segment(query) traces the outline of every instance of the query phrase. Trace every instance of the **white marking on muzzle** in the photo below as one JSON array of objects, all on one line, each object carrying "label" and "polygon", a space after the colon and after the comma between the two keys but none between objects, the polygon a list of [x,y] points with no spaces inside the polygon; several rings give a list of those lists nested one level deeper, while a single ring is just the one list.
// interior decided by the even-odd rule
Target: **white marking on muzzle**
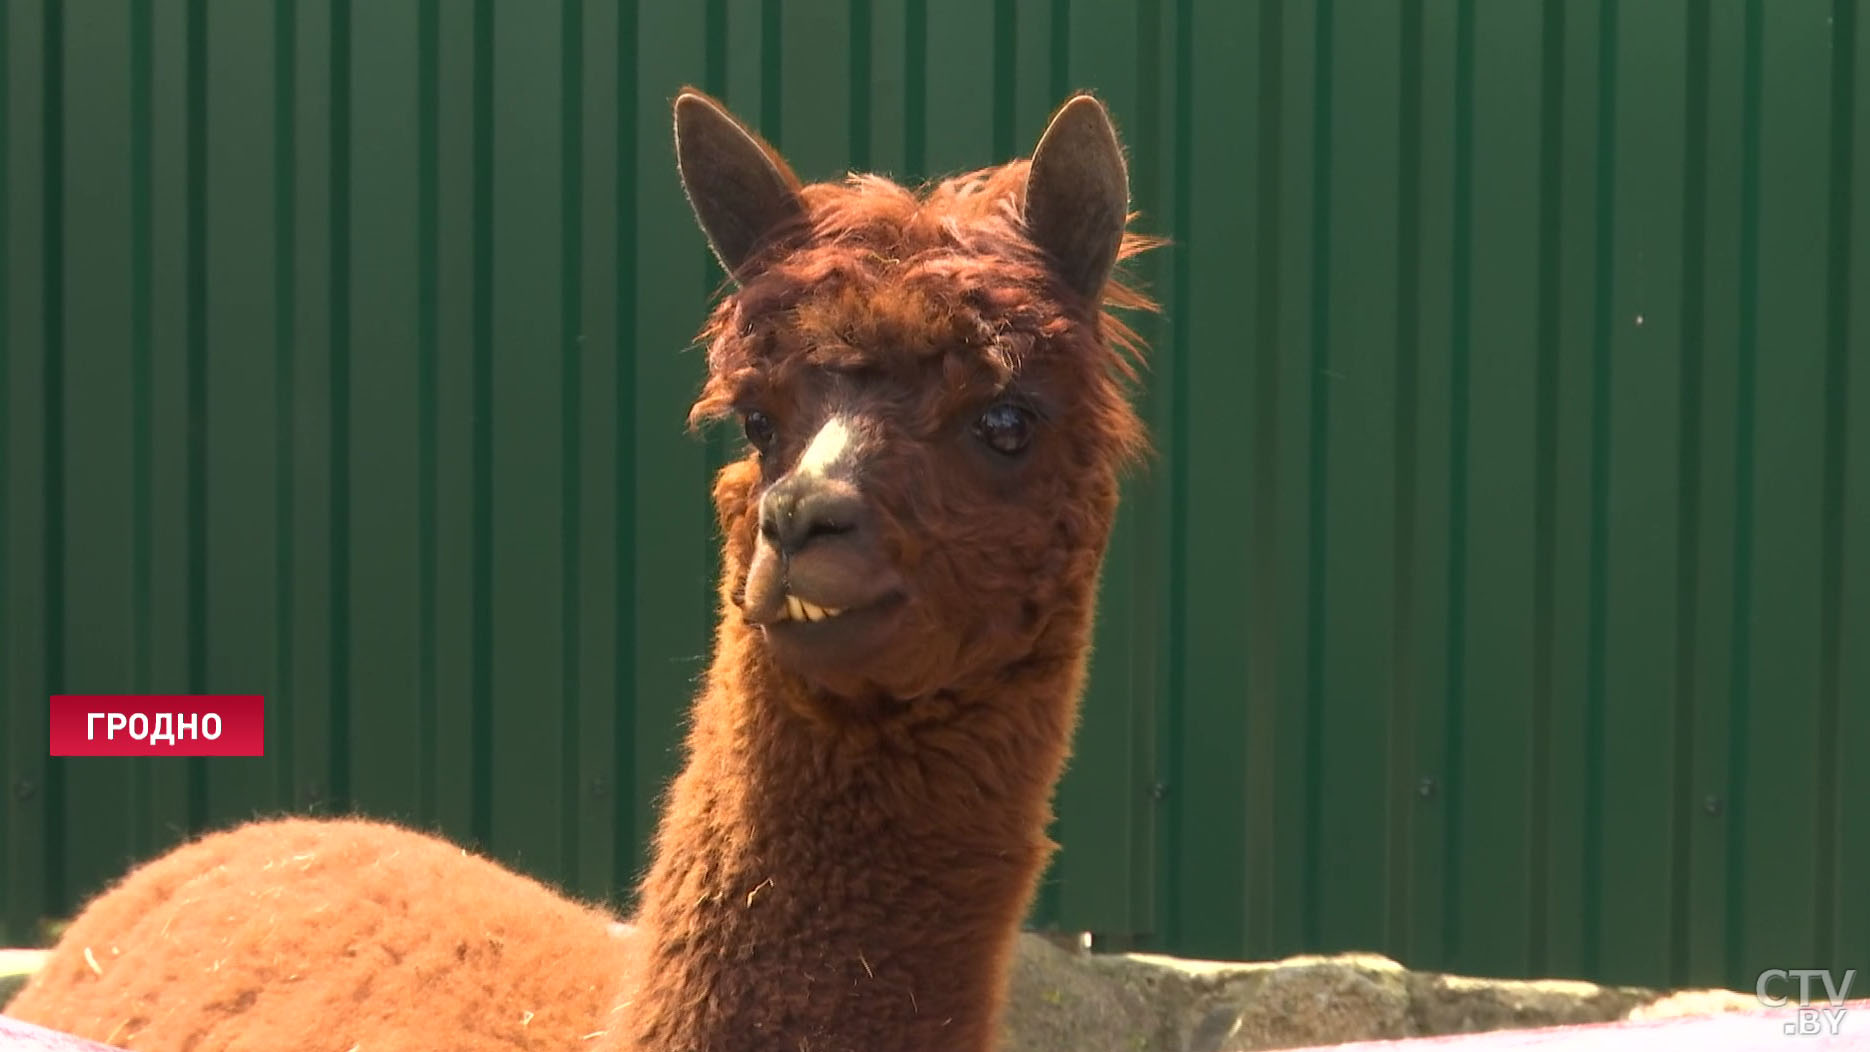
[{"label": "white marking on muzzle", "polygon": [[841,416],[832,416],[820,429],[806,448],[794,470],[797,475],[828,478],[837,470],[847,466],[847,462],[854,453],[854,434],[847,420]]}]

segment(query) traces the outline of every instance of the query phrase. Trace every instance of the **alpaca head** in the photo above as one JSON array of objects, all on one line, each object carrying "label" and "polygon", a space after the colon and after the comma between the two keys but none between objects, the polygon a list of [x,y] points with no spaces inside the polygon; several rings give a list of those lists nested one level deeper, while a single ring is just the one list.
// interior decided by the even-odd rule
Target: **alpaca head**
[{"label": "alpaca head", "polygon": [[944,689],[986,687],[1022,663],[1076,658],[1116,503],[1119,471],[1144,445],[1142,428],[1126,397],[1137,340],[1103,308],[1149,306],[1111,277],[1116,262],[1145,246],[1127,233],[1128,181],[1121,148],[1103,105],[1086,94],[1057,111],[1031,157],[913,191],[874,175],[803,186],[772,147],[707,97],[689,90],[674,105],[681,178],[702,230],[734,283],[703,329],[709,372],[690,423],[736,418],[745,436],[745,455],[722,470],[713,491],[725,539],[724,600],[755,631],[772,666],[814,688],[808,694],[847,713]]}]

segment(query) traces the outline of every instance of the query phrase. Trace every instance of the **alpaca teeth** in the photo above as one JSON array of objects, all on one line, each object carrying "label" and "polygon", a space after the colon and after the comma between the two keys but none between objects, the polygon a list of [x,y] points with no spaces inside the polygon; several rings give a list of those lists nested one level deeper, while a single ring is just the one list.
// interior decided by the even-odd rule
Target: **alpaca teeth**
[{"label": "alpaca teeth", "polygon": [[842,608],[823,607],[794,596],[788,596],[780,618],[811,622],[816,622],[837,616],[844,612]]}]

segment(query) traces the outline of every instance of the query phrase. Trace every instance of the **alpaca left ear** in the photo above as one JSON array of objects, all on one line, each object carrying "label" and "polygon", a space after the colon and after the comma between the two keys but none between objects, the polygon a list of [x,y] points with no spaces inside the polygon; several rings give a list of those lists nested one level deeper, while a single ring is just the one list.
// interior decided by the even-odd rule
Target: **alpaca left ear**
[{"label": "alpaca left ear", "polygon": [[1052,118],[1032,156],[1025,194],[1025,223],[1034,242],[1049,254],[1058,273],[1072,289],[1094,301],[1099,299],[1116,260],[1127,221],[1129,193],[1126,165],[1116,132],[1104,106],[1090,94],[1078,94],[1065,103]]},{"label": "alpaca left ear", "polygon": [[675,148],[680,178],[694,214],[713,251],[730,276],[744,281],[748,265],[774,234],[801,218],[805,211],[798,178],[770,145],[735,118],[719,103],[693,88],[684,88],[674,103]]}]

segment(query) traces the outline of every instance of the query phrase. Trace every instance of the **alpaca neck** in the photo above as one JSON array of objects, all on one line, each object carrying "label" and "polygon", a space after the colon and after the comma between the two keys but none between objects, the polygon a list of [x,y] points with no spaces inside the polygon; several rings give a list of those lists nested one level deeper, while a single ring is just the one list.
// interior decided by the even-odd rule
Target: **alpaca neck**
[{"label": "alpaca neck", "polygon": [[1065,758],[1075,711],[1085,625],[1074,625],[989,690],[939,695],[864,721],[809,719],[796,703],[804,687],[769,666],[750,629],[730,621],[692,722],[687,765],[671,788],[639,912],[640,969],[619,1012],[626,1048],[672,1052],[756,1050],[979,1052],[994,1047],[1007,967],[1018,926],[1052,846],[1045,838],[1051,790]]}]

